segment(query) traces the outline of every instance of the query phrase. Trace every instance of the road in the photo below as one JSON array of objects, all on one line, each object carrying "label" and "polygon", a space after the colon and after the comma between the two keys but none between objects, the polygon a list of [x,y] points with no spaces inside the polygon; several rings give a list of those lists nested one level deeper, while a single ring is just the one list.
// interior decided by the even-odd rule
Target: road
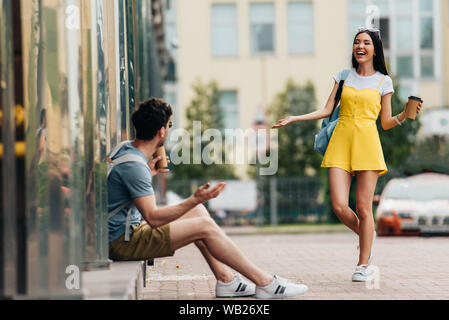
[{"label": "road", "polygon": [[[322,300],[335,299],[340,300],[363,299],[373,300],[384,299],[391,300],[402,299],[406,300],[421,299],[427,300],[440,299],[449,300],[449,237],[377,237],[374,249],[373,266],[380,276],[368,284],[351,282],[351,277],[357,262],[357,236],[351,233],[333,233],[328,234],[252,235],[230,235],[231,239],[237,244],[250,259],[267,271],[309,285],[309,290],[305,295],[291,299],[310,300]],[[204,300],[215,299],[215,280],[208,266],[195,246],[191,245],[177,251],[174,257],[155,259],[155,265],[149,268],[147,287],[144,292],[144,298],[150,300],[184,300],[197,299]]]}]

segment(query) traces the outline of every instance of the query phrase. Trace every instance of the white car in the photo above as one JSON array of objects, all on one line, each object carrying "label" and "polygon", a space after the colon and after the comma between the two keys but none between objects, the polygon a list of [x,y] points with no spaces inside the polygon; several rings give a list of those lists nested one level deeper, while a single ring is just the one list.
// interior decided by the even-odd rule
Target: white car
[{"label": "white car", "polygon": [[432,173],[426,173],[404,178],[398,178],[390,180],[382,192],[376,212],[377,232],[380,235],[399,235],[442,234],[449,235],[449,175]]}]

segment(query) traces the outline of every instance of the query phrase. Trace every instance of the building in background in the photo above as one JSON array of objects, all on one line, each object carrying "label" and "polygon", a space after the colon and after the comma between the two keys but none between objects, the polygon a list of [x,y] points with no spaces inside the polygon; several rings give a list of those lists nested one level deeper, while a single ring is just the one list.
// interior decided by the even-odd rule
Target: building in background
[{"label": "building in background", "polygon": [[443,1],[442,6],[441,15],[442,13],[442,26],[443,58],[443,72],[445,84],[445,106],[449,108],[449,0],[445,0],[447,1]]},{"label": "building in background", "polygon": [[[284,88],[288,77],[303,85],[309,79],[315,84],[318,109],[324,107],[333,86],[332,76],[343,68],[350,66],[353,38],[358,28],[366,25],[367,20],[380,28],[390,72],[399,80],[402,88],[399,93],[404,100],[411,94],[422,96],[426,102],[424,112],[429,109],[449,106],[449,0],[265,0],[261,1],[247,0],[208,0],[202,1],[176,0],[176,9],[183,14],[176,16],[178,47],[177,57],[178,93],[178,109],[184,126],[185,108],[192,98],[193,92],[191,86],[198,78],[204,81],[216,79],[222,91],[222,106],[226,115],[225,121],[228,128],[252,128],[259,108],[266,108],[276,94]],[[370,5],[376,5],[374,12]],[[376,19],[368,19],[370,15]]]},{"label": "building in background", "polygon": [[175,129],[180,127],[180,122],[181,114],[178,109],[178,88],[177,69],[178,47],[178,41],[177,20],[178,14],[176,5],[178,0],[166,0],[165,5],[165,46],[167,51],[168,61],[167,72],[164,81],[164,98],[174,109],[174,116],[173,121]]}]

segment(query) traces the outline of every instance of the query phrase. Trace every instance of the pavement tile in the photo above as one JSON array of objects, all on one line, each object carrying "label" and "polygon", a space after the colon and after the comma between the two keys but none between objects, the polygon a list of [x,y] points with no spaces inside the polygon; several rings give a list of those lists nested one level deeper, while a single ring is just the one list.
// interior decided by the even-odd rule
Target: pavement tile
[{"label": "pavement tile", "polygon": [[[352,299],[392,300],[401,299],[409,300],[420,299],[430,300],[439,299],[449,299],[449,238],[445,237],[422,238],[418,237],[380,237],[376,238],[374,265],[379,268],[380,276],[378,284],[372,290],[364,283],[351,283],[351,277],[357,262],[357,237],[350,233],[334,233],[330,234],[266,235],[231,235],[232,239],[250,259],[264,270],[308,285],[310,289],[308,293],[295,299],[305,300]],[[195,299],[215,299],[215,281],[213,275],[204,259],[194,245],[190,245],[177,251],[175,256],[155,260],[154,266],[149,268],[147,286],[144,290],[144,298],[151,300],[165,299],[169,300],[176,299],[188,300]]]}]

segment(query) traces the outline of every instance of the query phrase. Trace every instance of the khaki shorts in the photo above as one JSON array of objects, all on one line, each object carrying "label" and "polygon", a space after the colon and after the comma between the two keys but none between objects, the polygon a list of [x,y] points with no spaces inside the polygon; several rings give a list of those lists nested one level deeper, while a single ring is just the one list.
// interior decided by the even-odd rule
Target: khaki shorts
[{"label": "khaki shorts", "polygon": [[149,226],[146,221],[137,226],[132,226],[133,231],[130,237],[130,241],[125,243],[124,239],[125,235],[114,241],[109,243],[109,258],[116,261],[127,261],[146,260],[161,257],[173,256],[175,252],[171,249],[170,232],[170,226],[167,225],[154,229]]}]

